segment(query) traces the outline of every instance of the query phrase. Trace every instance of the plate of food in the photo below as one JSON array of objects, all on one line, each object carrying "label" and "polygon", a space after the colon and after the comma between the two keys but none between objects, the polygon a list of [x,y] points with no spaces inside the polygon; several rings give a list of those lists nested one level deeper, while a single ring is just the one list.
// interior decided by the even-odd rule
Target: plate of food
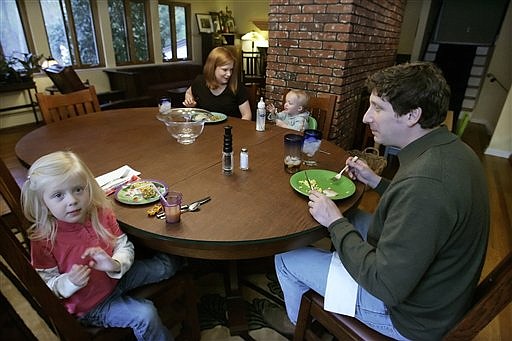
[{"label": "plate of food", "polygon": [[163,195],[167,195],[168,187],[163,183],[158,181],[152,180],[140,180],[125,185],[121,187],[116,191],[115,195],[115,199],[122,203],[133,205],[141,205],[145,204],[152,203],[160,199],[160,195],[157,190]]},{"label": "plate of food", "polygon": [[207,124],[217,123],[225,121],[227,119],[227,115],[217,112],[204,113],[200,112],[198,113],[193,115],[192,118],[194,121],[198,121],[202,120]]},{"label": "plate of food", "polygon": [[299,171],[290,177],[290,184],[293,189],[302,194],[308,196],[311,189],[306,178],[306,171],[311,184],[312,189],[319,191],[334,200],[343,199],[349,197],[355,193],[356,187],[353,181],[343,175],[340,180],[331,180],[337,173],[329,170],[315,169],[305,171]]}]

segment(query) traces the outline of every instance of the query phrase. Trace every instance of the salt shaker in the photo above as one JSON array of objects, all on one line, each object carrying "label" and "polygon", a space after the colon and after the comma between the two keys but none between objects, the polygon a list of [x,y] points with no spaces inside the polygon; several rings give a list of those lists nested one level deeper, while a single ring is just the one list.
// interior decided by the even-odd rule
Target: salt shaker
[{"label": "salt shaker", "polygon": [[240,169],[244,171],[248,170],[249,168],[249,156],[247,148],[242,148],[240,154]]}]

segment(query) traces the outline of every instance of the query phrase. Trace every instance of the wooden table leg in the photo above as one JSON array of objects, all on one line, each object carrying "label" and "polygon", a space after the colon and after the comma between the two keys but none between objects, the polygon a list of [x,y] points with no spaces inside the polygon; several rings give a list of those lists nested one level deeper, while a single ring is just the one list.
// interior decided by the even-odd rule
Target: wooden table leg
[{"label": "wooden table leg", "polygon": [[238,271],[238,265],[236,260],[228,261],[228,270],[225,287],[226,289],[227,317],[230,334],[233,336],[237,335],[246,340],[252,341],[254,340],[249,334],[245,303],[239,284]]}]

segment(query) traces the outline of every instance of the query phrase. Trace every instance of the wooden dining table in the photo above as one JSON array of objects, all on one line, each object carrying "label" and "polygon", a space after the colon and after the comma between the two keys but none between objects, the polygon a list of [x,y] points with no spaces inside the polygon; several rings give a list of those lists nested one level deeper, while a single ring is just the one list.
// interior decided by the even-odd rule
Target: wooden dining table
[{"label": "wooden dining table", "polygon": [[[205,125],[203,132],[193,144],[181,145],[168,133],[164,124],[156,119],[158,107],[110,110],[89,114],[42,126],[21,138],[16,146],[16,156],[28,167],[38,158],[53,151],[68,150],[77,153],[97,176],[127,165],[141,172],[140,178],[156,180],[167,185],[169,190],[182,192],[184,202],[190,202],[208,196],[212,199],[200,207],[199,211],[182,213],[180,222],[173,224],[148,216],[146,211],[151,205],[127,205],[112,199],[114,210],[122,229],[138,242],[152,249],[182,256],[200,259],[233,261],[263,257],[308,245],[326,236],[328,231],[314,220],[307,209],[308,198],[294,190],[290,184],[290,175],[284,171],[284,161],[283,135],[295,132],[268,123],[264,132],[255,131],[255,122],[229,117],[223,122]],[[321,151],[316,154],[317,168],[337,171],[343,167],[348,156],[347,152],[331,142],[322,140]],[[224,129],[226,125],[232,126],[234,161],[234,171],[232,175],[223,175],[221,163]],[[357,206],[364,192],[364,185],[356,181],[356,191],[351,197],[335,201],[342,212]],[[239,152],[244,146],[249,151],[249,171],[239,170]]]}]

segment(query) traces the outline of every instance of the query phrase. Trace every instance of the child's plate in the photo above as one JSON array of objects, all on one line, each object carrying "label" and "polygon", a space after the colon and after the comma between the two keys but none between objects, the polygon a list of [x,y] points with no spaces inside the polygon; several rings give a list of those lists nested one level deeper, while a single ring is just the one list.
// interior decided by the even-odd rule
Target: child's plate
[{"label": "child's plate", "polygon": [[155,191],[157,190],[164,196],[167,194],[168,188],[164,183],[159,181],[153,180],[141,180],[134,182],[130,183],[123,186],[118,189],[115,194],[115,199],[122,203],[132,205],[140,205],[152,203],[160,199],[160,195]]}]

